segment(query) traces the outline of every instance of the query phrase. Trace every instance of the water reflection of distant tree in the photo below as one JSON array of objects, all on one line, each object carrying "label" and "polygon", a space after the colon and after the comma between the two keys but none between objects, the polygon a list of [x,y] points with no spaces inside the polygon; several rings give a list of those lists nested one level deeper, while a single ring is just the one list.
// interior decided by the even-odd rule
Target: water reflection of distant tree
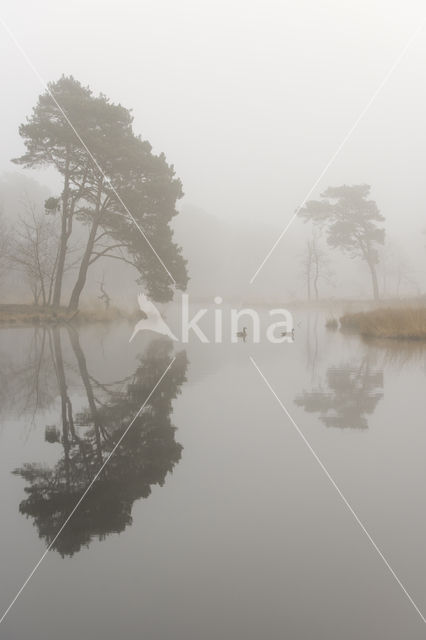
[{"label": "water reflection of distant tree", "polygon": [[[68,332],[87,400],[87,407],[75,415],[68,392],[60,329],[53,329],[52,334],[54,364],[61,400],[61,423],[60,438],[63,454],[52,469],[33,462],[25,464],[14,472],[27,480],[26,492],[29,496],[20,503],[20,512],[33,518],[41,538],[49,545],[95,475],[171,361],[171,341],[161,339],[153,342],[140,360],[135,373],[123,384],[105,385],[98,382],[89,374],[85,356],[75,331]],[[185,379],[187,364],[186,353],[181,351],[156,392],[152,396],[72,517],[53,546],[62,556],[74,554],[96,537],[102,539],[110,533],[123,531],[132,521],[131,513],[134,500],[148,497],[154,484],[163,485],[166,476],[180,459],[182,448],[175,440],[175,429],[170,420],[172,402],[177,396]]]},{"label": "water reflection of distant tree", "polygon": [[371,368],[371,366],[367,356],[359,363],[349,362],[339,366],[328,367],[324,382],[310,391],[304,391],[295,398],[295,403],[309,413],[318,413],[322,423],[329,427],[368,429],[368,422],[367,417],[373,414],[379,401],[383,396],[383,370]]},{"label": "water reflection of distant tree", "polygon": [[25,332],[22,343],[23,349],[13,349],[12,353],[5,349],[1,355],[2,365],[0,375],[0,403],[1,411],[5,414],[11,413],[15,416],[23,417],[32,424],[37,412],[47,410],[54,401],[57,395],[57,382],[55,372],[52,366],[53,345],[52,344],[52,332],[46,327],[36,327],[32,333]]}]

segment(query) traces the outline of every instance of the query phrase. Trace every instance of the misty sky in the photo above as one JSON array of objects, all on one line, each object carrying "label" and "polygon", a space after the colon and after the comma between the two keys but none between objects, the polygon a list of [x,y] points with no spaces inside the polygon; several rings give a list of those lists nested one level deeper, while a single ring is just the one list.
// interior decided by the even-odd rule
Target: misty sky
[{"label": "misty sky", "polygon": [[[421,2],[314,0],[291,2],[155,0],[104,2],[79,0],[67,3],[51,1],[25,2],[3,1],[0,13],[44,79],[55,80],[63,73],[72,74],[85,84],[134,110],[135,128],[173,163],[183,183],[187,201],[223,218],[284,226],[419,24],[426,18],[426,6]],[[421,33],[321,183],[315,195],[330,184],[368,182],[393,234],[416,234],[425,227],[423,195],[426,140],[425,30]],[[43,87],[6,32],[2,29],[1,47],[2,65],[1,73],[2,101],[0,170],[17,170],[8,160],[23,149],[16,129],[30,111]],[[40,174],[39,179],[49,183],[49,174]]]}]

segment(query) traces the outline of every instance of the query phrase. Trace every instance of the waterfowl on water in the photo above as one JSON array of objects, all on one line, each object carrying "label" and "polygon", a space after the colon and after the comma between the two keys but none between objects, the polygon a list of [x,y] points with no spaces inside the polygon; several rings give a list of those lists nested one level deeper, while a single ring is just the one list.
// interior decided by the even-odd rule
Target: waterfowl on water
[{"label": "waterfowl on water", "polygon": [[245,327],[244,326],[242,331],[238,331],[236,335],[238,336],[236,337],[243,338],[244,343],[246,341],[247,333],[247,328]]}]

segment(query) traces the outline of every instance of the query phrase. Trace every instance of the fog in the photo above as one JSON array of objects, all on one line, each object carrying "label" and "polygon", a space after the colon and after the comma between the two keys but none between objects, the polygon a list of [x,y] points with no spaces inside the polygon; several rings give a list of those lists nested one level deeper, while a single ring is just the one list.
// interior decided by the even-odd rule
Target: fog
[{"label": "fog", "polygon": [[0,562],[0,636],[8,639],[173,640],[393,640],[425,638],[426,610],[425,501],[426,243],[424,188],[426,169],[426,10],[424,2],[332,0],[143,0],[3,1],[0,10],[1,99],[0,136]]},{"label": "fog", "polygon": [[[23,152],[18,126],[29,115],[43,87],[40,77],[49,82],[70,74],[97,93],[101,93],[133,110],[135,131],[150,141],[156,154],[162,150],[182,181],[185,197],[177,203],[181,214],[174,222],[177,239],[189,261],[190,291],[199,298],[219,294],[256,299],[302,297],[299,258],[309,229],[297,218],[251,286],[249,280],[412,36],[425,15],[421,2],[262,2],[125,2],[119,4],[100,2],[3,2],[1,17],[16,39],[16,43],[2,26],[1,55],[6,62],[1,69],[2,101],[0,171],[25,173],[49,188],[55,196],[62,188],[52,170],[22,170],[9,161]],[[409,270],[418,292],[426,270],[423,200],[426,90],[423,77],[426,43],[422,34],[415,39],[311,195],[314,199],[329,185],[368,183],[385,220],[387,239],[409,257]],[[331,250],[330,257],[344,278],[325,288],[324,296],[369,296],[363,266]],[[414,292],[407,284],[406,296]]]}]

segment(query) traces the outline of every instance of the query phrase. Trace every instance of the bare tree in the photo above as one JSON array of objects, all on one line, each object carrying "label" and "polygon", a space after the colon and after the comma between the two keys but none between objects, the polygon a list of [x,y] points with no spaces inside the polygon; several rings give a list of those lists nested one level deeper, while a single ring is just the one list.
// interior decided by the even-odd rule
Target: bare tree
[{"label": "bare tree", "polygon": [[[409,259],[397,242],[389,242],[385,244],[380,253],[380,260],[382,280],[382,286],[384,295],[389,294],[394,295],[399,299],[402,287],[416,290],[417,295],[420,295],[420,288],[415,276],[415,272]],[[392,285],[392,292],[390,290]]]},{"label": "bare tree", "polygon": [[308,300],[312,300],[312,289],[315,296],[315,300],[319,300],[319,284],[320,280],[327,281],[331,281],[332,273],[329,265],[330,263],[326,251],[321,243],[318,231],[314,230],[310,238],[307,240],[301,260],[303,273],[305,280]]},{"label": "bare tree", "polygon": [[20,217],[11,237],[8,250],[8,261],[14,268],[22,273],[31,291],[35,305],[47,306],[51,301],[53,285],[57,263],[58,245],[56,226],[52,220],[47,219],[44,214],[38,213],[34,204],[28,201],[24,203],[25,215]]},{"label": "bare tree", "polygon": [[[58,224],[55,218],[37,210],[37,206],[25,195],[22,201],[23,212],[14,228],[8,233],[4,255],[7,265],[22,273],[33,297],[34,304],[38,306],[50,306],[53,302],[54,288],[59,256],[60,236]],[[64,273],[73,268],[77,262],[70,260],[64,265]],[[69,257],[79,249],[72,246],[69,250]]]},{"label": "bare tree", "polygon": [[4,219],[4,215],[3,210],[0,210],[0,279],[2,279],[7,271],[8,267],[8,259],[10,239],[10,232],[8,227]]}]

